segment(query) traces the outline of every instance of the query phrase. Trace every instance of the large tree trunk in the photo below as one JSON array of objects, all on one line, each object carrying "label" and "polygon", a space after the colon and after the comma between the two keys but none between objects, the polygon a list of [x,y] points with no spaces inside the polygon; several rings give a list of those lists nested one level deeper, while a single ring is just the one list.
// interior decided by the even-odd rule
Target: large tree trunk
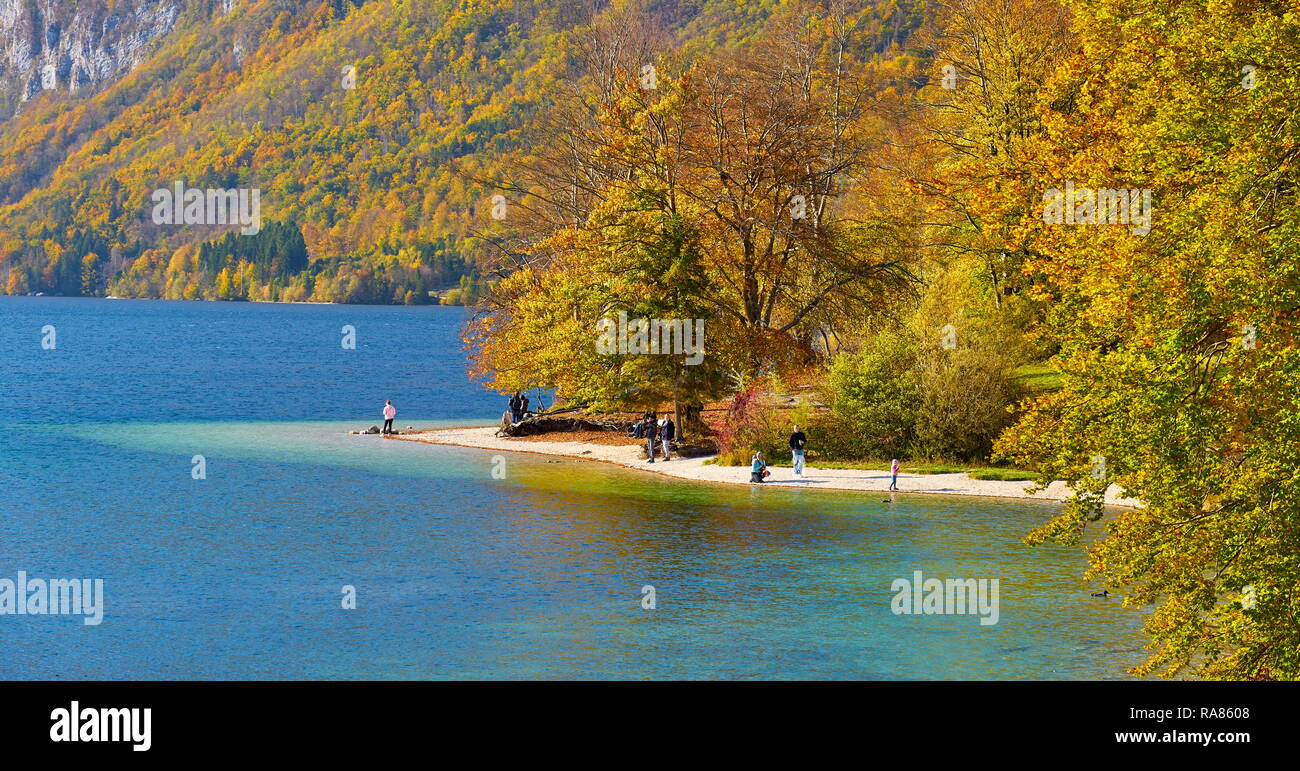
[{"label": "large tree trunk", "polygon": [[708,429],[701,419],[702,405],[696,404],[682,404],[674,400],[674,409],[677,419],[677,437],[679,441],[685,441],[689,436],[697,441],[706,437],[708,433]]}]

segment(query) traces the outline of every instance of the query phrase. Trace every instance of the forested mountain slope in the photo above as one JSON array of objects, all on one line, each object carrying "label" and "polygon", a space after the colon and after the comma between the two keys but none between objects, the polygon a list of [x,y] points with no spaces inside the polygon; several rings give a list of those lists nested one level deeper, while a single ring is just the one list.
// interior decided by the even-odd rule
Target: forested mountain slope
[{"label": "forested mountain slope", "polygon": [[[579,0],[402,0],[294,2],[287,0],[131,0],[88,2],[2,0],[0,8],[0,78],[7,90],[0,121],[0,291],[11,293],[112,294],[145,297],[363,302],[426,302],[431,289],[471,284],[481,247],[470,235],[484,221],[492,191],[473,181],[489,178],[526,143],[525,129],[556,83],[574,75],[574,37],[610,6]],[[782,3],[677,0],[645,3],[674,50],[684,52],[743,44]],[[173,189],[179,182],[184,190],[256,190],[260,230],[240,236],[228,221],[182,222],[156,217],[154,191]],[[863,45],[892,57],[919,20],[921,1],[852,3]]]}]

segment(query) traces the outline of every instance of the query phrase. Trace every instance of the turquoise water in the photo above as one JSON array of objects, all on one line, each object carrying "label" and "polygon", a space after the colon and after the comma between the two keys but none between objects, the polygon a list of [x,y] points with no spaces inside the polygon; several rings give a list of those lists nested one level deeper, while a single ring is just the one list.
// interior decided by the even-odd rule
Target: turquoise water
[{"label": "turquoise water", "polygon": [[[493,477],[495,453],[392,441],[346,433],[375,423],[384,399],[394,399],[400,427],[489,423],[502,412],[501,398],[468,382],[457,332],[465,316],[460,309],[0,298],[0,575],[103,578],[106,598],[103,624],[85,627],[76,617],[0,615],[0,679],[780,678],[851,679],[1116,679],[1141,658],[1140,615],[1113,599],[1089,598],[1081,550],[1021,545],[1022,534],[1054,511],[1043,502],[863,494],[680,482],[593,462],[506,453],[503,479]],[[970,615],[893,615],[891,583],[918,570],[928,577],[1000,580],[999,623],[983,627]],[[355,351],[338,345],[345,323],[358,330]],[[641,608],[641,586],[655,586],[657,608]],[[58,331],[54,351],[39,346],[45,324]],[[340,607],[345,584],[356,589],[357,609]],[[206,459],[206,479],[191,478],[194,455]]]}]

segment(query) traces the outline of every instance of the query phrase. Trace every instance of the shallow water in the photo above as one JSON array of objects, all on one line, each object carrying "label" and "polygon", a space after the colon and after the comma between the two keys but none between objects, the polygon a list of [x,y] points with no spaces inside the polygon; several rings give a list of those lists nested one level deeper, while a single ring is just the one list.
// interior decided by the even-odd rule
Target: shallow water
[{"label": "shallow water", "polygon": [[[1021,545],[1023,533],[1055,510],[1044,502],[873,494],[717,485],[674,480],[593,462],[504,453],[505,479],[493,478],[495,453],[348,435],[376,422],[385,397],[394,399],[399,427],[493,422],[503,399],[468,382],[457,332],[465,314],[459,309],[0,298],[0,576],[104,578],[107,610],[100,626],[84,626],[77,617],[0,615],[0,679],[669,678],[1024,679],[1117,678],[1141,658],[1140,615],[1111,599],[1089,598],[1081,550]],[[894,615],[891,582],[919,570],[927,577],[1000,580],[999,623],[985,627],[972,615]],[[357,327],[356,351],[338,345],[345,323]],[[356,587],[357,609],[341,609],[342,586]],[[56,327],[57,348],[41,349],[41,327]],[[641,587],[655,586],[657,608],[641,608]],[[206,479],[191,478],[193,456],[206,460]]]}]

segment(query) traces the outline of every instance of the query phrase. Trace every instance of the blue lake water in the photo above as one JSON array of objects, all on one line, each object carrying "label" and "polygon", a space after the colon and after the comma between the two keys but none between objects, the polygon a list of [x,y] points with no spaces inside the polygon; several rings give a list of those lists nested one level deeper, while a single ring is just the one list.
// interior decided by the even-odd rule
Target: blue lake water
[{"label": "blue lake water", "polygon": [[[378,423],[384,399],[394,400],[398,427],[492,423],[503,410],[503,398],[469,382],[458,333],[466,312],[458,308],[284,305],[0,297],[0,577],[102,578],[105,586],[105,619],[96,627],[71,616],[0,615],[0,679],[417,679],[421,678],[1030,679],[1120,678],[1142,658],[1141,615],[1113,598],[1090,598],[1080,549],[1023,546],[1021,536],[1055,510],[1044,502],[867,494],[679,482],[598,463],[508,453],[505,479],[493,478],[491,452],[388,441],[346,432]],[[927,577],[1000,580],[999,621],[986,627],[971,615],[894,615],[891,582],[919,570]],[[641,586],[655,586],[657,608],[641,608]],[[356,328],[356,349],[340,346],[345,324]],[[357,608],[342,609],[343,586],[356,589]],[[196,454],[206,461],[206,479],[190,475]],[[56,336],[52,351],[40,345],[47,324]]]}]

